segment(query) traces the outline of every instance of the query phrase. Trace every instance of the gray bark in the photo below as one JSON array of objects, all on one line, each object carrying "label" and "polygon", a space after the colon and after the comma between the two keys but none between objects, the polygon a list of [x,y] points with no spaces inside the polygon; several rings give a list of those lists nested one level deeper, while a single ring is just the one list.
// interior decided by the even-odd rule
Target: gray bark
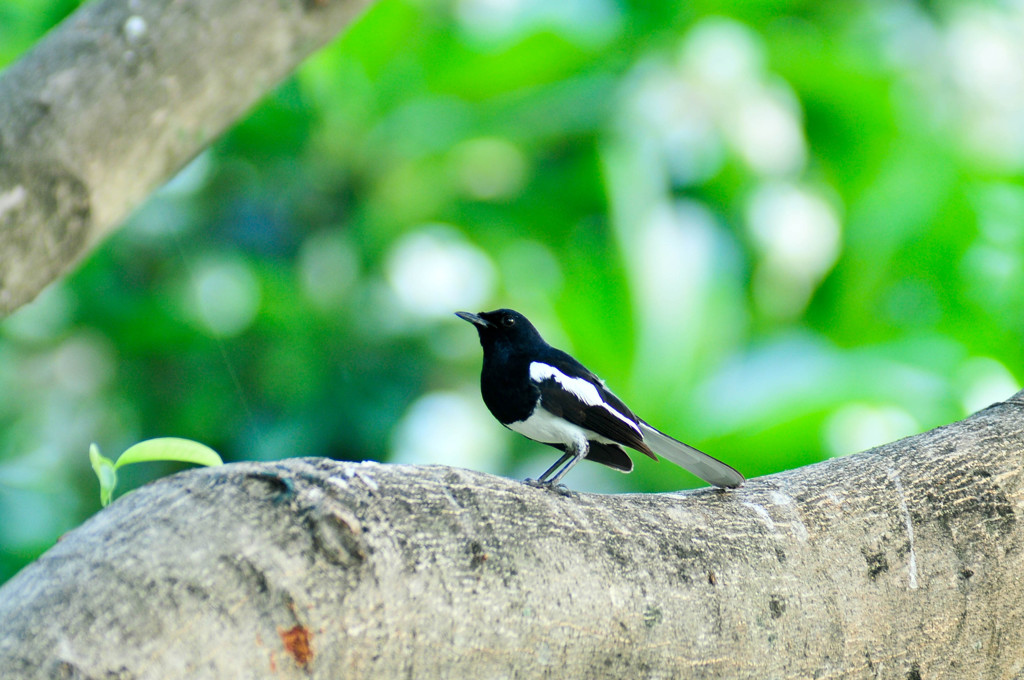
[{"label": "gray bark", "polygon": [[0,666],[4,678],[288,678],[899,678],[1018,678],[1024,667],[1024,524],[1016,522],[1024,488],[1021,466],[1024,443],[1024,392],[969,419],[863,453],[757,479],[734,491],[703,490],[659,495],[563,495],[488,475],[437,466],[415,467],[305,459],[189,471],[131,492],[66,537],[0,589]]},{"label": "gray bark", "polygon": [[25,303],[66,270],[156,188],[161,185],[310,54],[344,28],[369,0],[93,0],[79,9],[0,75],[0,316]]}]

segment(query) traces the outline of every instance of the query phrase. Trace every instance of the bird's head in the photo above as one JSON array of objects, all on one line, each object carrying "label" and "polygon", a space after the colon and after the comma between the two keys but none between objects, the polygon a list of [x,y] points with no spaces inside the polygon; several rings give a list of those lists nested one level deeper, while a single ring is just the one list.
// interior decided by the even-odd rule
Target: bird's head
[{"label": "bird's head", "polygon": [[486,349],[490,346],[520,347],[525,349],[544,342],[539,333],[525,316],[513,310],[507,309],[499,309],[493,311],[476,314],[465,312],[457,312],[456,316],[473,324],[477,329],[482,346]]}]

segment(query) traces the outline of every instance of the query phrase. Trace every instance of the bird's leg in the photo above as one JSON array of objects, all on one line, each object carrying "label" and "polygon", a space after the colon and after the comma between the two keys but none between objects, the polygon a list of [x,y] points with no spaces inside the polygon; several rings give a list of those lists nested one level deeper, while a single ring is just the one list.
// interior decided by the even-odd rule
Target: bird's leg
[{"label": "bird's leg", "polygon": [[[585,458],[589,450],[589,442],[584,438],[580,437],[579,439],[568,445],[566,453],[553,465],[536,480],[535,484],[539,486],[545,486],[551,488],[556,487],[561,479],[580,461]],[[559,470],[557,469],[565,463],[564,467]],[[553,477],[550,475],[557,470]]]},{"label": "bird's leg", "polygon": [[528,484],[540,486],[547,484],[547,478],[564,463],[575,454],[570,452],[566,452],[536,480],[530,479],[525,480]]},{"label": "bird's leg", "polygon": [[587,452],[588,447],[585,443],[582,453],[575,453],[570,461],[555,475],[544,483],[552,487],[557,486],[560,480],[579,462],[584,458]]}]

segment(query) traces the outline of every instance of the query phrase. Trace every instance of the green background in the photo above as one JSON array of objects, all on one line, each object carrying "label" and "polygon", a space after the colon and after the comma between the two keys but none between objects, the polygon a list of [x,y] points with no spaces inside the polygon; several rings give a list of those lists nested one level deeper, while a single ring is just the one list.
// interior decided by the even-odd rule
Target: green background
[{"label": "green background", "polygon": [[[479,401],[477,334],[451,312],[509,306],[528,314],[549,341],[577,355],[646,420],[755,476],[843,455],[950,422],[1015,392],[1023,375],[1024,231],[1024,10],[995,4],[880,2],[649,2],[508,0],[382,1],[150,200],[71,274],[0,325],[0,582],[100,508],[87,453],[92,441],[112,458],[139,439],[170,435],[202,440],[229,460],[270,460],[293,456],[457,465],[517,477],[540,474],[558,454],[501,429]],[[0,65],[14,60],[76,4],[38,0],[0,0]],[[699,480],[668,464],[643,460],[629,477],[586,463],[566,478],[572,488],[597,491],[663,491],[698,485]],[[150,464],[123,468],[121,493],[182,466]]]}]

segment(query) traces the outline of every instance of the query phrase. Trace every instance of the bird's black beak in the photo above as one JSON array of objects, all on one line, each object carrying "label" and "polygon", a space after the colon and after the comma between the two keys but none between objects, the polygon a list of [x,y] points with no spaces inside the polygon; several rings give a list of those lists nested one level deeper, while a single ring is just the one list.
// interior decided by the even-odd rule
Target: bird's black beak
[{"label": "bird's black beak", "polygon": [[461,311],[455,313],[456,316],[477,326],[483,328],[491,327],[493,324],[477,314]]}]

